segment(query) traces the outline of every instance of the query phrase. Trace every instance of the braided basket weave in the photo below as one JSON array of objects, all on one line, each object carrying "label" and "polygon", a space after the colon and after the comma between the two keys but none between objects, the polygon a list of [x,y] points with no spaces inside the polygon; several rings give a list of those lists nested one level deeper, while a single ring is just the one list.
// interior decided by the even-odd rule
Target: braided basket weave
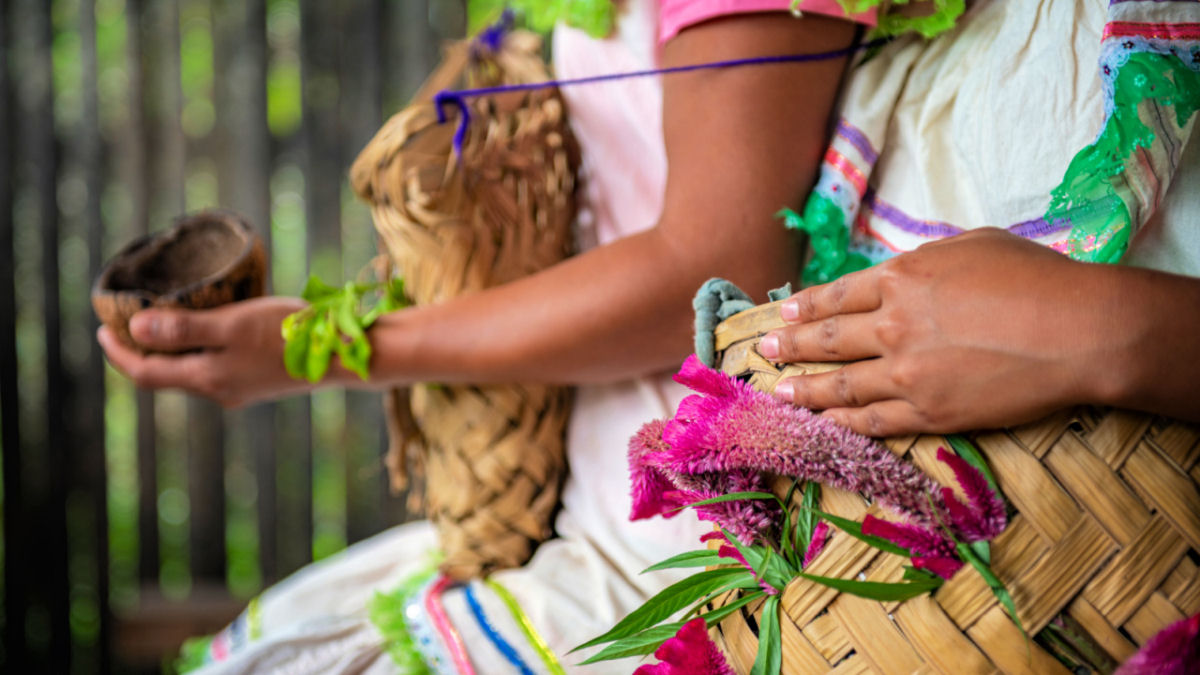
[{"label": "braided basket weave", "polygon": [[[516,30],[506,35],[499,51],[489,53],[479,43],[455,45],[411,105],[390,119],[362,152],[350,171],[355,192],[371,204],[376,228],[394,271],[404,278],[407,292],[416,305],[433,304],[517,279],[557,263],[570,253],[577,154],[556,89],[471,100],[471,120],[458,158],[451,147],[457,121],[439,125],[432,97],[436,91],[465,82],[470,87],[545,81],[550,77],[542,60],[540,38]],[[394,490],[407,486],[407,463],[425,476],[424,510],[438,529],[446,574],[458,580],[525,563],[538,543],[548,537],[565,468],[563,437],[570,406],[567,388],[539,385],[507,384],[503,385],[423,385],[385,395],[390,442],[387,460]],[[420,506],[420,492],[412,491],[409,505]]]},{"label": "braided basket weave", "polygon": [[[1025,628],[1032,637],[1053,623],[1051,634],[1071,636],[1079,653],[1092,652],[1085,666],[1093,672],[1108,672],[1166,626],[1200,610],[1200,429],[1138,413],[1087,408],[1064,412],[1022,427],[971,435],[996,475],[1000,490],[1016,512],[1005,531],[992,542],[992,568],[1011,592]],[[781,609],[783,673],[1071,673],[1039,640],[1027,642],[981,578],[969,565],[933,593],[897,603],[866,600],[797,577],[783,592]],[[716,345],[726,374],[747,378],[758,390],[771,391],[779,378],[837,368],[837,364],[790,364],[781,370],[756,352],[760,336],[783,325],[775,302],[733,316],[716,328]],[[815,575],[889,582],[901,581],[905,559],[878,551],[844,534],[835,533],[807,571]],[[712,634],[738,672],[749,673],[757,652],[755,606],[751,605],[721,622]],[[934,459],[939,446],[950,447],[941,436],[924,435],[887,439],[884,444],[944,485],[955,485],[949,468]],[[822,486],[822,509],[857,521],[879,509],[853,494]]]}]

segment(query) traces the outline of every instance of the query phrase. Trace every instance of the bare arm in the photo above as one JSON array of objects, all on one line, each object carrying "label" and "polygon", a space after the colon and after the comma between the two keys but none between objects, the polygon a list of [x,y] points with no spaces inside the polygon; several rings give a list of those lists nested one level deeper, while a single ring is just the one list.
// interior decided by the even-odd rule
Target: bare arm
[{"label": "bare arm", "polygon": [[[761,298],[767,289],[795,277],[796,247],[772,215],[782,205],[797,203],[813,181],[826,138],[827,119],[845,61],[830,61],[687,73],[664,79],[664,124],[669,173],[662,216],[654,229],[594,250],[522,280],[439,305],[405,310],[381,319],[371,333],[376,355],[371,365],[373,387],[416,381],[501,381],[598,382],[663,370],[690,352],[691,295],[708,276],[725,276]],[[254,311],[232,306],[204,313],[139,316],[132,327],[139,342],[160,345],[145,327],[156,323],[172,348],[180,346],[178,335],[191,335],[206,352],[182,357],[137,357],[101,335],[112,362],[146,386],[181,386],[233,404],[279,394],[296,385],[279,379],[279,339],[263,338],[255,355],[237,356],[242,351],[230,337],[247,332],[246,314],[257,314],[276,327],[284,309],[279,299],[268,299]],[[741,57],[831,50],[849,45],[854,30],[850,23],[817,17],[798,20],[782,13],[745,15],[706,23],[684,31],[663,49],[663,66]],[[200,385],[190,379],[204,371],[229,374]],[[353,384],[352,375],[334,375],[341,384]],[[189,359],[208,359],[204,365],[182,366]],[[248,358],[263,363],[246,373]]]}]

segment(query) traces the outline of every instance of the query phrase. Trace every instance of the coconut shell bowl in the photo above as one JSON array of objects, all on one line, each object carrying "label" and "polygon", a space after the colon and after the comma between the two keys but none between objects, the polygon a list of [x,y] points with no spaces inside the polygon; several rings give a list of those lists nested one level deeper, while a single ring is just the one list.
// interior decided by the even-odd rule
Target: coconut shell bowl
[{"label": "coconut shell bowl", "polygon": [[205,309],[262,295],[266,276],[266,260],[264,246],[247,221],[237,213],[211,210],[183,217],[172,228],[140,238],[124,248],[107,264],[93,285],[91,297],[94,310],[102,323],[108,327],[122,343],[140,350],[129,334],[129,320],[136,312],[152,307],[194,309]]}]

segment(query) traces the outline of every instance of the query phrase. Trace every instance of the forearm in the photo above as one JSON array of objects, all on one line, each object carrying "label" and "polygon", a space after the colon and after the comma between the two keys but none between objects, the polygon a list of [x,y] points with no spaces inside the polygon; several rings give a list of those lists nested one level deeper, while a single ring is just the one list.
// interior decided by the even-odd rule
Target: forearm
[{"label": "forearm", "polygon": [[533,276],[446,303],[409,310],[382,317],[371,332],[376,355],[371,367],[373,383],[415,381],[528,381],[574,383],[610,381],[666,369],[680,362],[691,350],[691,298],[698,286],[710,276],[726,275],[765,300],[765,289],[795,277],[795,250],[781,228],[773,227],[776,255],[751,266],[735,264],[735,255],[701,258],[690,255],[656,229],[601,247]]},{"label": "forearm", "polygon": [[[702,282],[711,276],[726,276],[762,300],[766,290],[795,278],[798,247],[772,215],[782,206],[796,206],[811,186],[826,142],[828,116],[844,64],[843,58],[819,62],[688,73],[670,77],[663,82],[663,125],[669,168],[662,214],[652,230],[588,252],[523,280],[435,306],[412,309],[381,319],[372,332],[376,355],[371,367],[374,385],[418,381],[534,381],[576,383],[614,380],[673,367],[691,350],[692,296]],[[783,13],[714,21],[685,31],[664,48],[663,66],[763,55],[827,51],[847,46],[854,28],[845,22],[821,19],[797,20]]]},{"label": "forearm", "polygon": [[1092,402],[1158,413],[1185,420],[1200,421],[1200,279],[1137,268],[1096,266],[1086,271],[1097,279],[1097,322],[1094,330],[1103,344],[1090,366]]}]

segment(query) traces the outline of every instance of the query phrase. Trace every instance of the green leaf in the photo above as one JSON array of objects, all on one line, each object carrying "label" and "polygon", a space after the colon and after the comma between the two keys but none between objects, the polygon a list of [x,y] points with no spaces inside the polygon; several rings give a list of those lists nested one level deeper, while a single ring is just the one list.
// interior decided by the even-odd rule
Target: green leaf
[{"label": "green leaf", "polygon": [[309,349],[306,357],[305,376],[308,381],[315,383],[320,381],[328,370],[330,358],[336,346],[337,336],[325,313],[315,314],[312,324]]},{"label": "green leaf", "polygon": [[861,581],[819,576],[801,572],[799,576],[806,579],[835,589],[839,591],[866,598],[881,601],[902,601],[934,590],[942,585],[942,580],[913,581],[905,583],[893,583]]},{"label": "green leaf", "polygon": [[315,275],[310,275],[301,294],[301,298],[310,303],[314,304],[322,300],[331,296],[335,296],[340,293],[340,289],[327,284]]},{"label": "green leaf", "polygon": [[[364,380],[368,379],[368,370],[372,349],[365,331],[381,314],[406,305],[403,281],[399,279],[374,284],[347,282],[340,288],[334,288],[313,275],[308,281],[301,296],[311,303],[307,308],[286,317],[281,328],[285,342],[285,364],[291,376],[317,382],[326,374],[333,354],[337,354],[343,366],[356,373]],[[378,299],[373,307],[364,314],[360,312],[364,295],[378,292]]]},{"label": "green leaf", "polygon": [[747,573],[746,577],[735,579],[727,584],[710,592],[702,597],[683,617],[685,620],[691,616],[700,614],[705,606],[717,597],[727,592],[734,590],[750,591],[752,593],[766,593],[758,582],[751,574]]},{"label": "green leaf", "polygon": [[984,540],[981,540],[970,543],[969,545],[973,553],[985,563],[990,565],[991,560],[990,555],[990,546],[988,541]]},{"label": "green leaf", "polygon": [[654,653],[662,643],[675,635],[685,622],[674,622],[649,628],[636,634],[616,641],[582,662],[578,665],[586,665],[602,661]]},{"label": "green leaf", "polygon": [[642,571],[643,574],[649,572],[668,569],[717,566],[729,564],[729,560],[720,558],[716,551],[706,550],[696,550],[679,554],[651,566]]},{"label": "green leaf", "polygon": [[794,479],[783,500],[788,507],[783,509],[783,521],[780,531],[782,542],[782,551],[785,558],[791,567],[795,569],[800,569],[803,556],[803,552],[806,542],[797,542],[792,534],[790,505],[794,494],[798,486],[798,482]]},{"label": "green leaf", "polygon": [[725,568],[700,572],[671,585],[648,600],[640,607],[632,612],[606,633],[574,648],[571,652],[588,647],[625,638],[636,634],[656,624],[688,606],[697,598],[703,596],[740,576],[753,581],[753,575],[748,571],[738,568]]},{"label": "green leaf", "polygon": [[985,581],[997,599],[1004,607],[1025,638],[1028,649],[1029,637],[1017,613],[1014,601],[1009,591],[991,569],[989,565],[979,558],[969,546],[960,542],[955,546],[960,558],[972,565]]},{"label": "green leaf", "polygon": [[350,291],[342,295],[336,307],[336,318],[338,329],[353,341],[358,338],[365,338],[365,334],[355,313],[358,297],[354,292]]},{"label": "green leaf", "polygon": [[807,509],[822,518],[830,522],[844,532],[882,551],[909,558],[913,557],[912,553],[908,550],[880,537],[864,534],[860,523],[826,513],[817,509]]},{"label": "green leaf", "polygon": [[763,606],[759,627],[759,647],[754,664],[751,671],[751,675],[777,675],[781,670],[782,647],[779,614],[780,595],[771,595],[766,600]]},{"label": "green leaf", "polygon": [[[818,520],[815,511],[819,503],[820,491],[820,484],[809,480],[805,485],[801,509],[797,515],[796,534],[801,554],[801,562],[812,539]],[[796,564],[798,570],[802,565]]]},{"label": "green leaf", "polygon": [[699,501],[676,508],[675,510],[679,510],[690,507],[704,506],[735,501],[754,500],[774,500],[782,505],[780,498],[772,493],[756,492],[738,492],[732,493]]},{"label": "green leaf", "polygon": [[[596,654],[579,664],[583,665],[608,660],[653,653],[666,640],[674,636],[687,620],[656,626],[629,637],[614,642]],[[763,591],[757,590],[710,612],[699,615],[712,627],[731,614],[764,595]]]},{"label": "green leaf", "polygon": [[312,324],[308,321],[296,319],[304,312],[298,312],[285,318],[281,328],[285,340],[284,357],[284,365],[290,377],[301,379],[306,377],[307,357],[310,348],[310,344]]},{"label": "green leaf", "polygon": [[706,596],[691,610],[684,617],[685,622],[690,616],[697,615],[703,617],[710,627],[755,599],[767,594],[756,584],[751,588],[738,589],[745,591],[740,598],[718,608],[705,613],[701,610],[718,596],[733,589],[727,588],[719,590]]},{"label": "green leaf", "polygon": [[931,581],[939,579],[936,574],[928,570],[904,565],[903,579],[911,581]]}]

